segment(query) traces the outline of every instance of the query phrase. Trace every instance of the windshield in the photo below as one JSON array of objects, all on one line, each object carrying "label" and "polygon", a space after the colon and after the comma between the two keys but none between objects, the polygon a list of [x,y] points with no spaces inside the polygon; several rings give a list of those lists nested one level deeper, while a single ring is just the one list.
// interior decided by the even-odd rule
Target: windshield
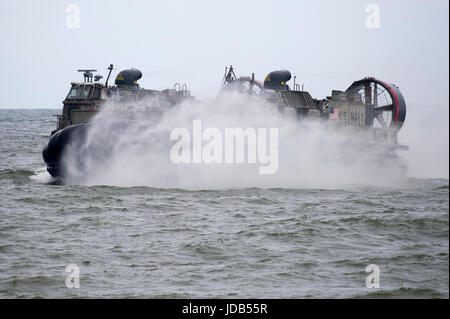
[{"label": "windshield", "polygon": [[89,86],[85,86],[82,92],[81,97],[81,98],[86,99],[89,95],[89,94],[91,87]]},{"label": "windshield", "polygon": [[67,98],[76,98],[78,93],[78,88],[74,86],[73,86],[70,91]]},{"label": "windshield", "polygon": [[81,99],[85,99],[89,97],[90,89],[91,91],[91,86],[73,86],[70,91],[67,97],[69,99],[77,99],[75,98]]}]

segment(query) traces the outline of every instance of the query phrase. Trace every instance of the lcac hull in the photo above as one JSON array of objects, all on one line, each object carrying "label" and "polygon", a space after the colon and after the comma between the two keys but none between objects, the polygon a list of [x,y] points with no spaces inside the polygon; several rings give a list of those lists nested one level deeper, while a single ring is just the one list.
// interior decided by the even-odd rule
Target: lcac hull
[{"label": "lcac hull", "polygon": [[[173,143],[169,138],[170,132],[166,130],[155,129],[154,125],[146,121],[116,120],[102,122],[98,121],[73,125],[56,132],[45,145],[42,153],[48,171],[53,177],[60,178],[62,182],[77,183],[77,178],[93,177],[109,168],[111,163],[118,157],[122,168],[132,167],[137,160],[142,165],[142,156],[147,161],[149,167],[168,160]],[[344,141],[332,139],[317,143],[318,153],[324,158],[316,158],[317,162],[322,163],[326,166],[332,165],[338,167],[354,167],[357,171],[365,169],[380,172],[379,176],[385,174],[381,172],[384,168],[394,168],[395,174],[399,174],[406,169],[396,154],[400,146],[395,144],[390,145],[371,143],[344,139]],[[173,174],[177,172],[174,165]],[[329,134],[333,134],[334,130],[330,130]],[[299,148],[299,144],[291,147]]]},{"label": "lcac hull", "polygon": [[44,147],[42,153],[43,158],[47,166],[47,171],[54,177],[64,177],[66,174],[65,167],[63,161],[64,156],[69,146],[75,143],[82,143],[86,138],[89,128],[93,125],[90,123],[82,123],[67,127],[53,134]]},{"label": "lcac hull", "polygon": [[[63,181],[74,180],[92,175],[107,168],[114,160],[115,156],[126,154],[144,153],[146,154],[161,153],[163,148],[169,155],[170,145],[170,131],[154,131],[155,125],[153,121],[140,120],[117,119],[113,120],[96,121],[72,125],[54,133],[44,147],[42,155],[47,167],[48,172],[54,177],[59,178]],[[127,159],[124,165],[133,165],[133,158]]]},{"label": "lcac hull", "polygon": [[47,165],[47,170],[51,176],[61,178],[69,177],[71,175],[70,168],[81,174],[89,174],[85,166],[87,162],[95,162],[98,166],[107,161],[112,151],[117,145],[118,140],[124,132],[129,132],[131,127],[137,130],[147,125],[131,120],[114,120],[116,121],[91,122],[72,125],[61,130],[52,135],[48,142],[44,146],[42,154],[44,160]]}]

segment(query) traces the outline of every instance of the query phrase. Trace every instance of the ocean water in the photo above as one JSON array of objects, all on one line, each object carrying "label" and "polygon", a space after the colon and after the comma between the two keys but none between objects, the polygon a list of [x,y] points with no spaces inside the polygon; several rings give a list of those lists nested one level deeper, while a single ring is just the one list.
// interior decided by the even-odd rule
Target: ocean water
[{"label": "ocean water", "polygon": [[[67,185],[52,185],[41,156],[42,148],[56,124],[52,114],[58,114],[59,110],[2,110],[0,114],[0,298],[313,298],[449,298],[449,179],[427,179],[405,178],[401,185],[385,186],[364,185],[338,188],[258,188],[193,190],[168,188]],[[74,263],[79,269],[79,288],[66,288],[66,267]],[[366,288],[366,266],[376,264],[379,270],[379,288]]]}]

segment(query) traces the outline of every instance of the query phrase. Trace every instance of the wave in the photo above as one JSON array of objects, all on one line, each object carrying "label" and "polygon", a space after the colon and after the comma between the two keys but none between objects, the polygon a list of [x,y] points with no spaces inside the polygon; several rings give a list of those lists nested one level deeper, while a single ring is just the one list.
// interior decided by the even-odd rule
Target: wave
[{"label": "wave", "polygon": [[28,182],[29,181],[29,177],[33,175],[34,173],[33,171],[17,169],[8,169],[4,170],[0,170],[0,181],[7,180],[12,180],[13,183],[19,184],[23,184]]},{"label": "wave", "polygon": [[374,292],[370,292],[366,294],[362,294],[352,297],[357,299],[361,298],[376,299],[381,298],[385,299],[387,298],[400,299],[404,299],[409,298],[407,299],[418,298],[416,299],[430,298],[434,299],[439,298],[449,298],[448,291],[444,293],[434,289],[428,288],[418,288],[402,287],[397,289],[385,290],[382,289]]}]

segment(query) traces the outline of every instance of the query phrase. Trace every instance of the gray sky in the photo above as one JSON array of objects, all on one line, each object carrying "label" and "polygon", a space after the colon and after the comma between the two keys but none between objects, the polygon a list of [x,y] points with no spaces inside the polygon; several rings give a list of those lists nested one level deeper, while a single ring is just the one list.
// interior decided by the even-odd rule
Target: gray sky
[{"label": "gray sky", "polygon": [[[408,112],[405,127],[399,136],[411,144],[413,136],[424,136],[416,129],[419,125],[427,135],[426,145],[433,142],[435,149],[428,152],[441,158],[448,167],[449,61],[449,5],[447,0],[411,1],[348,0],[344,1],[270,1],[216,0],[195,1],[114,1],[0,0],[1,67],[3,75],[0,79],[1,107],[60,108],[72,81],[82,79],[77,68],[96,68],[105,76],[107,66],[112,62],[117,70],[134,67],[144,72],[140,85],[146,88],[161,89],[172,87],[174,82],[187,83],[193,94],[199,98],[212,97],[218,92],[225,65],[234,64],[238,75],[248,75],[253,71],[261,81],[268,72],[281,68],[289,69],[314,97],[323,98],[334,89],[346,89],[353,81],[366,76],[374,76],[399,86],[407,102]],[[380,7],[380,29],[366,28],[366,6],[373,3]],[[80,9],[80,27],[71,29],[66,26],[66,5],[75,3]],[[441,165],[439,172],[431,175],[448,175],[448,169]]]}]

